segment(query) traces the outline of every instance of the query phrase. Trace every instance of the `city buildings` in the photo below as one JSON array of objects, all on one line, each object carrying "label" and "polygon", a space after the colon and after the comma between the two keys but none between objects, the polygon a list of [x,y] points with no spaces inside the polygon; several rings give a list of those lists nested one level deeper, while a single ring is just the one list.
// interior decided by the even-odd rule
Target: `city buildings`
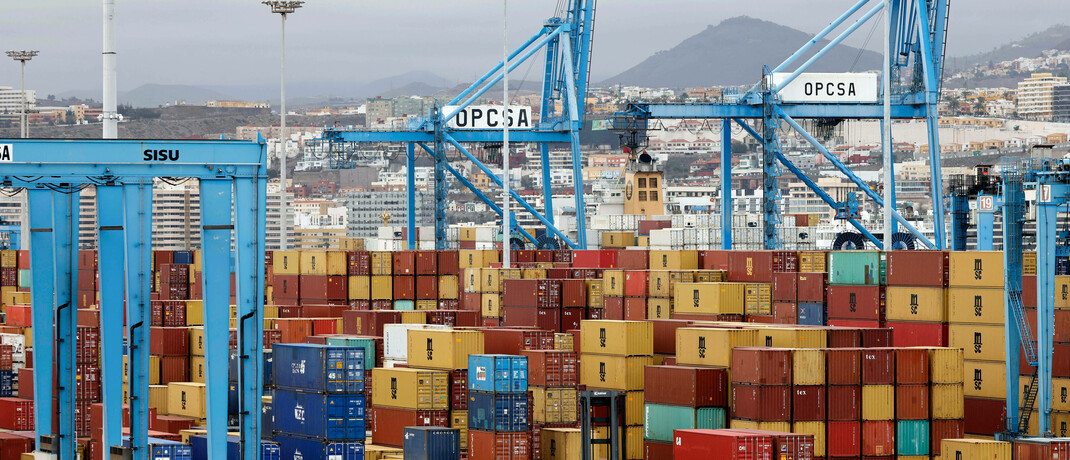
[{"label": "city buildings", "polygon": [[1036,73],[1019,83],[1017,95],[1017,114],[1023,118],[1044,121],[1052,120],[1054,113],[1054,87],[1067,84],[1067,79],[1063,77],[1057,77],[1050,73]]}]

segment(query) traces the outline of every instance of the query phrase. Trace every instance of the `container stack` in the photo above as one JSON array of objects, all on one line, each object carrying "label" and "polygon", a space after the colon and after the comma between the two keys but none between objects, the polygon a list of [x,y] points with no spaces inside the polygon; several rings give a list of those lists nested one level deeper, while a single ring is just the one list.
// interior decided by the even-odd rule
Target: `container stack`
[{"label": "container stack", "polygon": [[830,252],[828,257],[829,267],[827,309],[828,325],[852,327],[885,327],[885,296],[882,284],[881,253],[877,251],[841,251]]},{"label": "container stack", "polygon": [[745,287],[744,310],[746,321],[761,323],[774,323],[772,308],[772,288],[774,271],[789,272],[797,271],[797,253],[786,251],[733,251],[728,253],[728,270],[726,275],[727,281],[733,282],[748,283]]},{"label": "container stack", "polygon": [[681,366],[645,366],[644,449],[648,458],[660,458],[650,453],[665,453],[671,455],[674,429],[718,429],[727,427],[728,389],[728,370],[721,369]]},{"label": "container stack", "polygon": [[886,317],[888,327],[893,329],[894,341],[897,346],[926,346],[945,347],[949,344],[947,291],[948,267],[948,253],[944,251],[891,251],[887,255]]},{"label": "container stack", "polygon": [[792,411],[792,353],[791,349],[738,347],[733,349],[731,353],[732,364],[731,373],[732,428],[746,428],[782,432],[791,431]]},{"label": "container stack", "polygon": [[827,253],[823,251],[799,251],[799,272],[795,279],[795,286],[798,301],[797,310],[797,324],[804,325],[825,325],[827,316],[826,305],[827,283]]},{"label": "container stack", "polygon": [[360,348],[307,344],[280,344],[273,349],[273,381],[274,387],[272,402],[274,440],[279,444],[283,458],[299,458],[326,459],[338,452],[363,453],[363,442],[366,436],[364,384],[364,350]]},{"label": "container stack", "polygon": [[[625,407],[622,416],[621,449],[623,459],[643,459],[644,367],[653,364],[653,328],[650,322],[640,321],[589,320],[581,324],[581,346],[580,384],[591,390],[611,390],[625,393]],[[596,427],[593,437],[597,438],[609,438],[608,427]]]},{"label": "container stack", "polygon": [[533,458],[540,458],[542,451],[542,431],[555,428],[575,428],[579,420],[578,409],[579,360],[577,354],[569,350],[525,350],[520,353],[527,360],[528,372],[528,388],[531,394],[532,454]]},{"label": "container stack", "polygon": [[1013,448],[1012,443],[998,441],[987,439],[944,439],[941,443],[941,458],[946,458],[978,460],[1000,460],[1014,458],[1012,455]]},{"label": "container stack", "polygon": [[531,458],[531,451],[528,394],[528,363],[526,357],[511,355],[491,355],[473,354],[468,356],[469,379],[467,447],[469,460],[512,458]]},{"label": "container stack", "polygon": [[469,356],[483,353],[485,349],[485,338],[482,331],[470,330],[454,330],[448,329],[410,329],[407,335],[409,354],[407,358],[407,366],[411,368],[440,370],[448,372],[449,394],[448,407],[450,411],[448,425],[434,425],[458,428],[463,439],[459,438],[461,449],[467,449],[467,422],[468,418]]}]

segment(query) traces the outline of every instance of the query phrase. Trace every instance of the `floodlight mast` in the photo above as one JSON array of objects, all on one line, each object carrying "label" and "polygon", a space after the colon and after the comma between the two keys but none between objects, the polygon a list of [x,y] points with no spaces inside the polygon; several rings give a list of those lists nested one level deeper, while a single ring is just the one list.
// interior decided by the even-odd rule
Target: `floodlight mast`
[{"label": "floodlight mast", "polygon": [[280,250],[288,250],[287,195],[287,169],[286,148],[287,144],[286,127],[285,75],[285,28],[287,15],[295,12],[298,8],[302,7],[303,1],[262,1],[264,5],[271,7],[271,12],[281,15],[281,58],[280,81],[280,128],[278,149],[280,154]]},{"label": "floodlight mast", "polygon": [[27,118],[28,102],[25,90],[25,71],[26,63],[39,54],[38,50],[14,50],[12,51],[7,51],[6,55],[21,63],[21,94],[22,104],[20,118],[21,138],[28,138]]}]

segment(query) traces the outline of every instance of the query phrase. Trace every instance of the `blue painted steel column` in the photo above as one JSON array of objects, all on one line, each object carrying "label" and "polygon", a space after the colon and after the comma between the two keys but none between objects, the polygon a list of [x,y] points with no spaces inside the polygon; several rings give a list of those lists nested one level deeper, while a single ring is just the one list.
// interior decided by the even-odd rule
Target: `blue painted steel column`
[{"label": "blue painted steel column", "polygon": [[[1004,288],[1004,301],[1005,371],[1007,376],[1016,375],[1020,372],[1019,361],[1020,354],[1024,354],[1027,362],[1036,360],[1036,349],[1032,342],[1026,318],[1023,311],[1021,298],[1022,266],[1022,233],[1025,205],[1022,176],[1013,171],[1004,171],[1003,199],[1002,212],[1004,217],[1003,232]],[[1006,432],[1017,433],[1020,415],[1019,402],[1019,381],[1012,379],[1006,379]]]},{"label": "blue painted steel column", "polygon": [[74,460],[77,454],[77,442],[74,424],[75,414],[75,350],[77,335],[75,331],[77,310],[74,303],[77,290],[77,248],[79,215],[78,204],[78,193],[66,188],[53,194],[53,236],[54,240],[56,313],[55,325],[56,329],[56,368],[58,384],[59,424],[57,457],[62,460]]},{"label": "blue painted steel column", "polygon": [[931,189],[932,205],[934,216],[934,236],[936,248],[943,250],[946,246],[946,228],[944,222],[944,213],[941,156],[941,151],[939,141],[938,109],[939,85],[937,78],[932,47],[930,41],[929,24],[927,2],[917,2],[916,15],[918,22],[918,43],[920,47],[920,59],[922,63],[926,95],[925,101],[928,132],[928,146],[930,157]]},{"label": "blue painted steel column", "polygon": [[122,444],[122,378],[124,307],[124,240],[122,206],[117,206],[123,199],[121,186],[96,186],[99,240],[98,263],[100,282],[100,317],[101,367],[101,390],[103,403],[104,449]]},{"label": "blue painted steel column", "polygon": [[[447,227],[446,206],[448,190],[445,173],[445,153],[446,149],[442,134],[445,124],[441,120],[441,109],[436,107],[432,117],[435,122],[435,154],[433,155],[434,165],[433,173],[434,195],[435,206],[434,213],[435,248],[439,250],[445,250],[448,244],[447,233]],[[418,249],[411,246],[410,249]]]},{"label": "blue painted steel column", "polygon": [[261,413],[263,347],[264,299],[264,241],[261,236],[265,225],[266,193],[266,178],[234,178],[235,202],[235,250],[238,313],[239,393],[239,420],[242,437],[241,459],[258,460],[261,431],[260,421]]},{"label": "blue painted steel column", "polygon": [[[32,323],[39,325],[54,325],[55,301],[55,269],[53,233],[53,191],[42,188],[27,188],[29,231],[28,239],[30,243],[32,283],[31,293],[32,309]],[[52,327],[34,327],[32,331],[34,352],[32,366],[39,371],[33,372],[35,436],[36,447],[40,448],[40,438],[44,435],[52,435],[53,403],[51,396],[53,392],[53,360],[54,332]]]},{"label": "blue painted steel column", "polygon": [[416,213],[417,211],[415,201],[416,188],[415,179],[415,146],[411,142],[407,144],[406,157],[407,183],[408,187],[407,194],[407,234],[408,250],[417,250],[416,219]]},{"label": "blue painted steel column", "polygon": [[978,211],[977,236],[977,250],[982,251],[989,251],[993,250],[994,216],[994,212],[990,211]]},{"label": "blue painted steel column", "polygon": [[149,365],[149,339],[151,320],[150,294],[152,283],[152,179],[144,179],[141,183],[130,181],[123,185],[123,197],[125,251],[126,297],[127,301],[128,377],[131,444],[133,458],[146,458],[150,455],[147,450]]},{"label": "blue painted steel column", "polygon": [[[889,162],[890,166],[892,180],[891,184],[885,184],[886,187],[890,186],[889,196],[893,213],[898,213],[896,194],[895,165],[894,156],[894,141],[889,149],[893,157],[892,161]],[[892,234],[898,233],[899,229],[898,228],[899,224],[897,219],[892,219],[891,224],[891,230]],[[887,129],[891,130],[891,127],[886,125],[883,117],[880,121],[881,132],[883,132]],[[892,137],[889,133],[889,139]]]},{"label": "blue painted steel column", "polygon": [[209,460],[227,459],[227,416],[228,402],[230,279],[229,275],[232,225],[232,184],[230,180],[202,179],[200,183],[201,203],[201,228],[203,276],[204,341],[206,374],[205,378],[208,456]]},{"label": "blue painted steel column", "polygon": [[1057,212],[1058,206],[1051,202],[1040,202],[1039,197],[1036,206],[1037,252],[1037,335],[1038,379],[1037,384],[1039,388],[1037,400],[1039,416],[1038,425],[1040,435],[1045,436],[1051,432],[1050,417],[1052,398],[1052,363],[1054,328],[1055,264]]},{"label": "blue painted steel column", "polygon": [[[551,226],[554,222],[553,197],[552,180],[550,172],[550,160],[549,153],[550,147],[548,143],[540,143],[541,170],[542,176],[542,184],[544,203],[544,216]],[[546,233],[550,233],[549,227]]]},{"label": "blue painted steel column", "polygon": [[731,125],[732,121],[725,118],[722,122],[721,179],[721,217],[722,249],[727,250],[732,250],[733,211],[732,198],[732,148]]},{"label": "blue painted steel column", "polygon": [[762,92],[763,100],[763,131],[762,136],[764,140],[762,151],[763,174],[762,191],[762,210],[764,234],[764,249],[773,250],[781,248],[781,242],[779,238],[778,226],[781,221],[779,185],[778,180],[780,172],[776,164],[776,155],[780,153],[777,131],[780,120],[777,111],[774,92],[766,90]]},{"label": "blue painted steel column", "polygon": [[587,249],[586,221],[583,178],[582,155],[579,140],[579,132],[582,128],[580,119],[583,114],[579,113],[576,88],[572,63],[572,49],[569,40],[561,40],[564,56],[563,61],[565,68],[565,80],[567,91],[567,105],[570,122],[570,133],[572,152],[573,174],[573,185],[575,197],[577,242],[580,249]]}]

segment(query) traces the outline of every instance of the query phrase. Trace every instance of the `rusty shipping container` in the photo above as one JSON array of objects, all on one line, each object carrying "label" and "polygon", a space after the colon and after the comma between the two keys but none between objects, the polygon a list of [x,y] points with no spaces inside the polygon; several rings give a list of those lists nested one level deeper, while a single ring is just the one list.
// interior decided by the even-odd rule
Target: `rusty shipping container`
[{"label": "rusty shipping container", "polygon": [[755,347],[738,347],[732,349],[731,379],[733,384],[764,385],[791,385],[792,357],[790,349]]},{"label": "rusty shipping container", "polygon": [[728,403],[728,373],[726,369],[706,368],[661,365],[659,366],[646,366],[645,371],[645,387],[644,398],[647,403],[674,405],[693,407],[726,407]]}]

